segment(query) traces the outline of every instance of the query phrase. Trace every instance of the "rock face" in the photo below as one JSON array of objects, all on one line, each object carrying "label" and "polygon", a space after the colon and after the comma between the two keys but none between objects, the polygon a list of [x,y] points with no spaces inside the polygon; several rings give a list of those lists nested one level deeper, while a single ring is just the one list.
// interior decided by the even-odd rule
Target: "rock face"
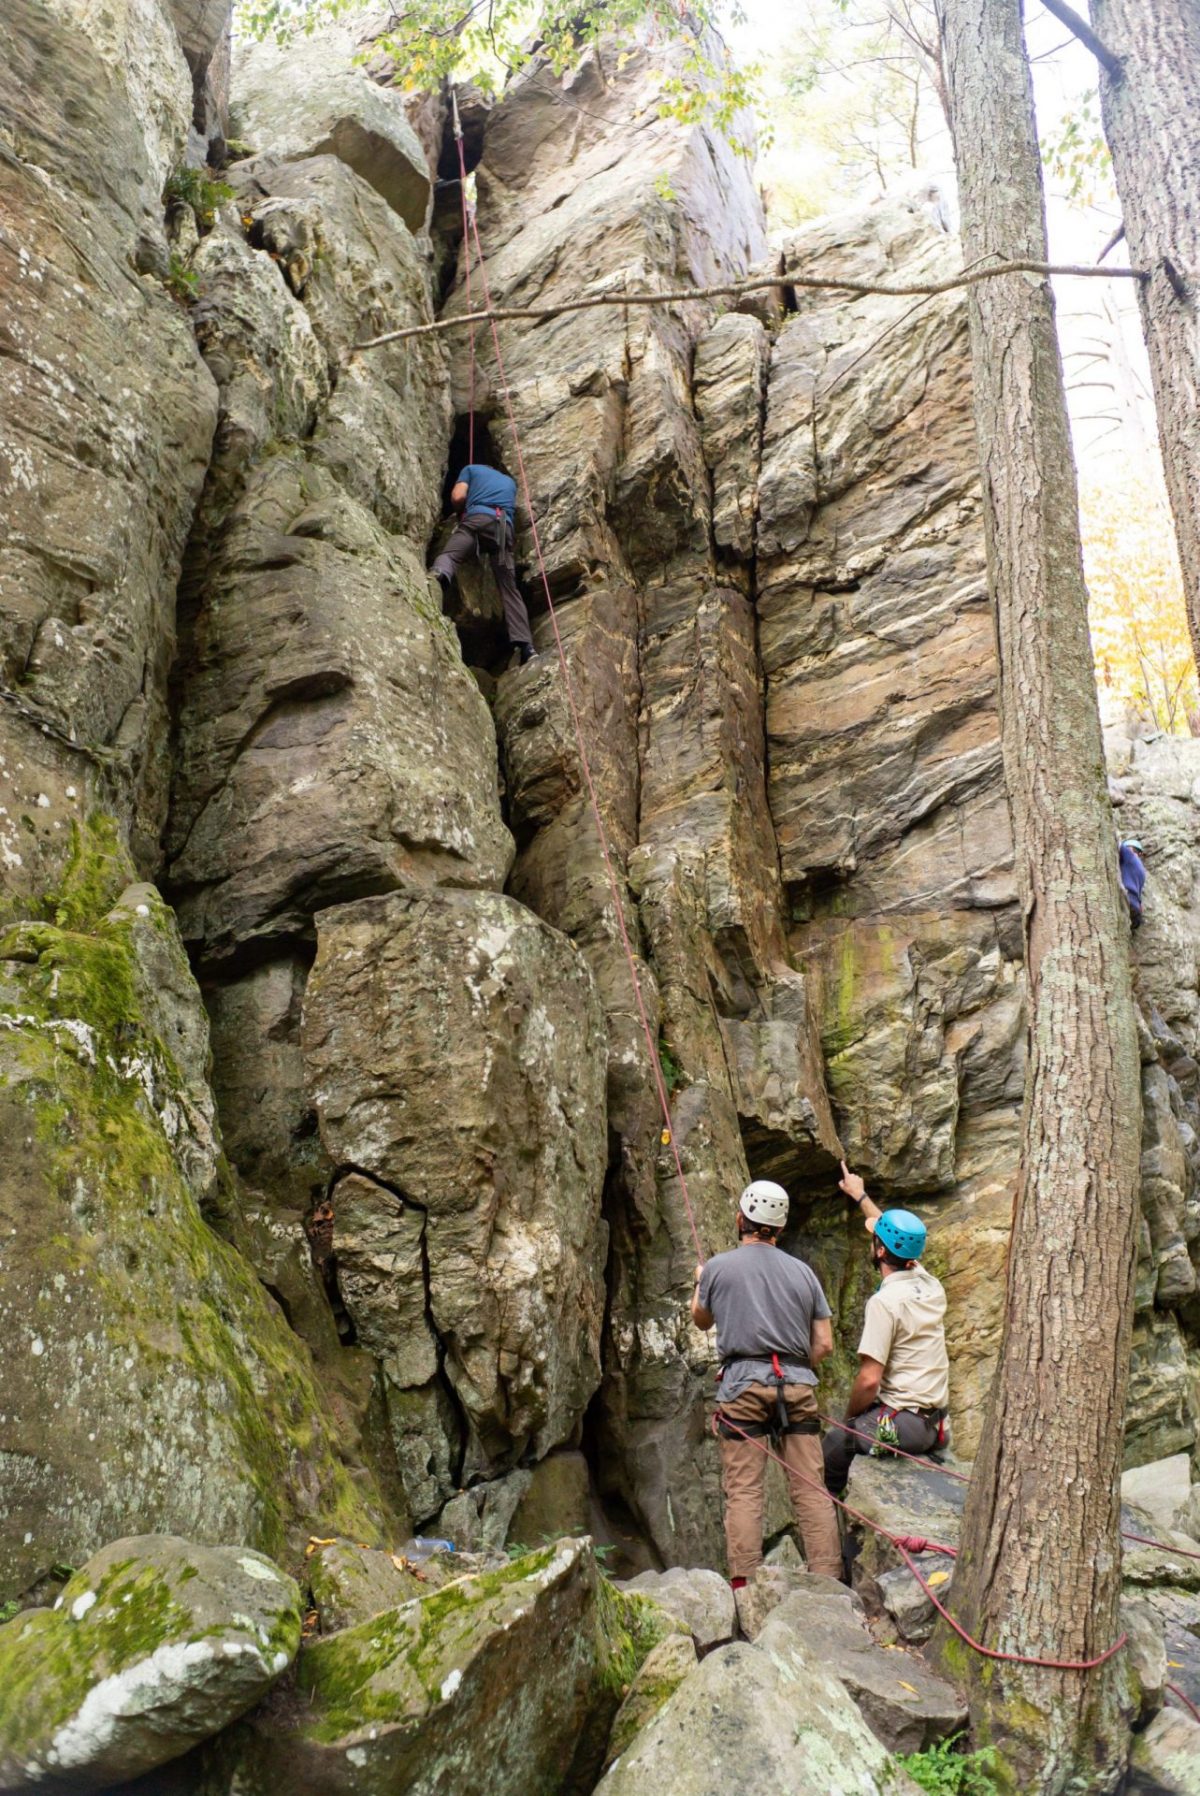
[{"label": "rock face", "polygon": [[38,908],[54,920],[30,919],[0,936],[0,1107],[8,1150],[0,1180],[0,1221],[7,1249],[0,1267],[0,1311],[10,1346],[0,1487],[0,1563],[5,1589],[20,1593],[57,1563],[78,1563],[136,1517],[141,1526],[212,1540],[241,1540],[279,1553],[319,1511],[366,1530],[376,1525],[339,1464],[303,1348],[240,1254],[218,1237],[201,1212],[219,1178],[210,1104],[203,1082],[207,1048],[203,1011],[170,914],[151,887],[130,885],[132,870],[113,826],[74,823],[72,857],[61,884]]},{"label": "rock face", "polygon": [[[54,1568],[135,1530],[242,1541],[299,1562],[306,1536],[335,1541],[311,1668],[315,1726],[295,1749],[296,1788],[361,1788],[430,1747],[457,1776],[461,1734],[510,1689],[498,1631],[575,1630],[583,1658],[552,1666],[522,1725],[536,1766],[570,1716],[592,1777],[629,1663],[582,1547],[487,1591],[496,1627],[414,1684],[402,1648],[433,1594],[384,1554],[419,1528],[485,1555],[597,1528],[663,1589],[721,1578],[718,1449],[707,1426],[714,1348],[688,1314],[694,1260],[732,1244],[735,1194],[753,1174],[782,1179],[795,1200],[787,1246],[812,1259],[834,1304],[838,1353],[823,1373],[822,1408],[837,1404],[869,1284],[865,1238],[833,1191],[843,1151],[878,1194],[919,1208],[948,1294],[955,1448],[970,1457],[997,1348],[1023,1083],[1022,939],[1001,770],[963,302],[777,291],[737,309],[697,300],[506,322],[471,355],[462,332],[355,346],[465,307],[467,274],[444,106],[344,27],[229,57],[223,0],[13,0],[1,73],[5,402],[0,443],[0,1110],[0,1312],[11,1347],[0,1446],[0,1596],[38,1597]],[[750,165],[720,131],[662,113],[680,53],[651,41],[591,48],[561,77],[536,59],[498,97],[461,96],[490,288],[500,307],[774,272]],[[1200,766],[1195,745],[1111,738],[1109,771],[1120,828],[1147,841],[1150,902],[1136,945],[1143,1048],[1143,1213],[1128,1438],[1131,1465],[1189,1452],[1196,1437],[1200,1127]],[[716,1618],[688,1614],[707,1656],[668,1700],[657,1672],[628,1716],[611,1787],[658,1775],[681,1721],[697,1740],[693,1779],[752,1738],[763,1777],[783,1766],[805,1650],[718,1646],[735,1629],[727,1593]],[[473,391],[476,457],[527,474],[546,584],[522,501],[517,539],[542,658],[511,669],[487,570],[472,567],[443,607],[424,574],[450,477],[467,457]],[[909,199],[805,228],[783,253],[826,275],[943,275],[957,250],[927,206]],[[818,1676],[822,1720],[800,1773],[814,1789],[871,1788],[895,1772]],[[860,1463],[854,1488],[910,1530],[953,1544],[957,1487]],[[1186,1633],[1191,1564],[1175,1539],[1127,1556],[1127,1580]],[[887,1555],[863,1544],[860,1591],[916,1639],[929,1617]],[[741,1604],[749,1633],[782,1635],[797,1574],[776,1567]],[[242,1779],[276,1777],[284,1697],[240,1745]],[[337,1706],[349,1653],[388,1731]],[[704,1705],[744,1680],[743,1700],[723,1743]],[[778,1537],[790,1514],[772,1473],[765,1529]]]},{"label": "rock face", "polygon": [[70,1579],[54,1608],[28,1611],[0,1632],[0,1783],[5,1790],[45,1788],[85,1791],[103,1789],[153,1770],[221,1730],[261,1698],[295,1658],[302,1626],[298,1586],[267,1559],[244,1548],[204,1548],[172,1536],[144,1536],[113,1542]]},{"label": "rock face", "polygon": [[602,1018],[587,963],[569,941],[508,898],[454,890],[367,900],[320,915],[320,950],[305,997],[304,1053],[327,1150],[333,1162],[361,1169],[333,1189],[334,1241],[340,1258],[339,1213],[346,1193],[354,1238],[344,1299],[361,1336],[382,1356],[386,1378],[403,1397],[446,1383],[466,1427],[453,1455],[456,1480],[504,1468],[523,1452],[540,1455],[569,1437],[598,1381],[605,1235],[599,1209],[606,1147]]}]

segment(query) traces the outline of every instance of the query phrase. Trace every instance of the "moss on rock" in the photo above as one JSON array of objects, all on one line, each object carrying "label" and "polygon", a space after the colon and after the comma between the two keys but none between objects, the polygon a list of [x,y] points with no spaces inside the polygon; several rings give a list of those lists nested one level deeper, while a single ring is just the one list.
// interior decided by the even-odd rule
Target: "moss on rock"
[{"label": "moss on rock", "polygon": [[171,1536],[142,1536],[114,1542],[69,1579],[54,1609],[29,1610],[0,1631],[0,1782],[6,1790],[33,1787],[51,1778],[55,1787],[93,1789],[140,1774],[182,1753],[239,1716],[282,1674],[296,1654],[302,1623],[297,1584],[262,1557],[243,1548],[204,1548]]},{"label": "moss on rock", "polygon": [[[9,1247],[0,1276],[0,1320],[12,1345],[6,1407],[16,1475],[2,1482],[0,1596],[25,1590],[54,1560],[79,1561],[101,1541],[137,1528],[169,1528],[202,1539],[242,1539],[278,1556],[298,1549],[303,1532],[331,1529],[377,1539],[375,1514],[336,1456],[307,1353],[246,1262],[206,1227],[187,1174],[205,1152],[197,1142],[196,1072],[179,1064],[140,957],[139,930],[165,933],[180,1037],[189,1035],[188,1007],[203,1015],[169,911],[152,891],[132,909],[117,905],[132,872],[107,819],[80,825],[62,888],[45,903],[54,916],[9,930],[0,944],[0,1122],[11,1150],[0,1173],[0,1228]],[[190,1037],[206,1043],[202,1022]]]}]

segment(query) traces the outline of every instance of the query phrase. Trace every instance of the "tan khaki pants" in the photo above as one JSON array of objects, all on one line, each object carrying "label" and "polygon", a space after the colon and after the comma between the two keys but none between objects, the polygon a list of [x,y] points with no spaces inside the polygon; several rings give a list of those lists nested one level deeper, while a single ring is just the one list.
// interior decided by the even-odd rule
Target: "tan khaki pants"
[{"label": "tan khaki pants", "polygon": [[[749,1439],[721,1437],[726,1539],[730,1578],[748,1577],[762,1561],[764,1482],[767,1458],[764,1447],[775,1448],[765,1435]],[[787,1466],[789,1493],[809,1570],[836,1578],[842,1577],[841,1549],[835,1509],[825,1492],[823,1459],[819,1434],[785,1434],[781,1454]],[[722,1413],[737,1424],[769,1422],[776,1410],[775,1386],[755,1383],[721,1408]],[[817,1418],[816,1398],[812,1386],[786,1384],[784,1394],[790,1422]]]}]

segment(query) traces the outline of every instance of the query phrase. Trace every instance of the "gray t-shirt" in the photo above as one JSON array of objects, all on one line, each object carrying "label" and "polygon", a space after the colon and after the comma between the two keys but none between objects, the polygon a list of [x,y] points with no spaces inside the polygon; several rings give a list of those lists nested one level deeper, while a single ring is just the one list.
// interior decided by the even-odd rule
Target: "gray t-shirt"
[{"label": "gray t-shirt", "polygon": [[713,1257],[703,1268],[698,1301],[714,1316],[718,1352],[724,1368],[718,1391],[723,1401],[733,1398],[753,1382],[774,1382],[771,1354],[778,1353],[787,1383],[817,1384],[817,1374],[791,1355],[810,1355],[812,1320],[830,1318],[831,1311],[817,1277],[805,1262],[772,1245],[745,1242],[735,1249]]}]

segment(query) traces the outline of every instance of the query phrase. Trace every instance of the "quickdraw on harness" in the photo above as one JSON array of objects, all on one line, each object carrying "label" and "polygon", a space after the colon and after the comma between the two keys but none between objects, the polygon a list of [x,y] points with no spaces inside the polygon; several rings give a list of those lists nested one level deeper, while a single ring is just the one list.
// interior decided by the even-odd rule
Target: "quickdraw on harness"
[{"label": "quickdraw on harness", "polygon": [[[901,1449],[895,1418],[902,1412],[899,1408],[882,1406],[875,1427],[874,1443],[869,1449],[869,1457],[885,1457],[897,1452],[902,1457],[912,1457]],[[947,1412],[943,1409],[911,1411],[935,1427],[935,1441],[925,1450],[927,1454],[934,1454],[945,1449],[948,1444]],[[846,1432],[868,1438],[840,1423]]]},{"label": "quickdraw on harness", "polygon": [[[785,1377],[778,1352],[770,1355],[775,1389],[775,1411],[767,1421],[732,1423],[726,1418],[719,1407],[714,1412],[713,1423],[714,1432],[725,1439],[742,1438],[760,1439],[767,1437],[779,1447],[786,1435],[815,1435],[820,1433],[820,1423],[816,1414],[795,1421],[789,1417],[785,1393]],[[793,1361],[806,1367],[810,1364],[807,1355],[797,1352],[792,1355]],[[725,1370],[723,1365],[718,1379]]]}]

